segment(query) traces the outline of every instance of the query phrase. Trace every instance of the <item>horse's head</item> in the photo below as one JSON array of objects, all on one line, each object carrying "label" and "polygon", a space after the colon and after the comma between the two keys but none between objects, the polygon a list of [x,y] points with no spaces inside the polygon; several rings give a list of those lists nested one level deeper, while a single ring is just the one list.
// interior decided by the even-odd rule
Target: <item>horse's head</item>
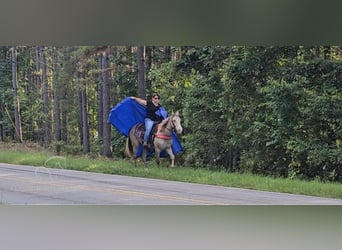
[{"label": "horse's head", "polygon": [[176,113],[172,113],[171,118],[170,116],[172,126],[174,130],[177,134],[181,134],[183,130],[183,129],[181,125],[181,118],[179,116],[179,112],[177,111]]}]

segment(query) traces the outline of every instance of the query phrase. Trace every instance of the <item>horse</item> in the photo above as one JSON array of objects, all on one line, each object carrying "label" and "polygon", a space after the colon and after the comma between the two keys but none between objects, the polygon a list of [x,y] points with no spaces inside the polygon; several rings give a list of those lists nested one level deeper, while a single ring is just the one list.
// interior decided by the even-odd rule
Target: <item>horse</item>
[{"label": "horse", "polygon": [[[160,163],[160,154],[162,151],[166,151],[170,157],[171,163],[171,167],[174,167],[175,157],[171,147],[173,142],[171,134],[174,130],[177,134],[181,134],[183,130],[181,123],[181,118],[179,117],[179,113],[178,111],[154,126],[157,128],[152,130],[150,138],[151,138],[155,156],[158,167]],[[136,124],[130,129],[129,134],[126,140],[126,144],[125,151],[128,156],[134,159],[135,167],[136,165],[137,153],[140,145],[142,148],[143,137],[143,133],[139,132],[139,128],[143,124]],[[147,149],[143,146],[142,157],[145,167],[147,166],[146,159],[147,153]]]}]

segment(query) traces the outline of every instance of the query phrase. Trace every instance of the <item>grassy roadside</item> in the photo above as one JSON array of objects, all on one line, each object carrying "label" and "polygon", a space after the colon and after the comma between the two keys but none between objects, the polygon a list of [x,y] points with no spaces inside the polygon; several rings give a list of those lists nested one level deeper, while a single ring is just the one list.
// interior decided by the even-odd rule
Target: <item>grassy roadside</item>
[{"label": "grassy roadside", "polygon": [[123,175],[179,181],[215,185],[244,188],[250,189],[309,195],[333,198],[342,198],[342,185],[338,183],[324,183],[317,181],[306,181],[264,177],[248,174],[229,173],[221,171],[211,171],[203,169],[195,169],[188,167],[183,167],[169,168],[165,166],[157,167],[152,160],[149,163],[148,168],[144,168],[141,162],[136,168],[130,160],[116,159],[92,158],[84,156],[56,156],[50,151],[40,149],[42,148],[23,146],[19,147],[14,144],[0,143],[0,163],[8,163],[21,165],[44,166],[49,167],[102,173]]}]

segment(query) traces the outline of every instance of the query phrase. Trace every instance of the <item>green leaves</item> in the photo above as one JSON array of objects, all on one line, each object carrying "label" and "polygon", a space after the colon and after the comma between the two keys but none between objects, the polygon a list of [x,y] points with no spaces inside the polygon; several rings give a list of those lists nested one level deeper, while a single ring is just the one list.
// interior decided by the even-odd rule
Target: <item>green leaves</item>
[{"label": "green leaves", "polygon": [[[313,47],[301,46],[236,46],[168,47],[149,47],[151,63],[147,59],[148,69],[148,91],[158,91],[162,97],[162,104],[170,111],[180,110],[184,132],[181,141],[185,149],[182,160],[188,165],[212,169],[224,169],[230,171],[252,172],[260,174],[296,178],[313,178],[338,181],[342,181],[342,51],[340,46],[317,46]],[[95,136],[97,107],[96,92],[98,87],[96,69],[96,56],[89,61],[92,49],[87,47],[75,49],[62,53],[58,82],[66,87],[61,100],[61,106],[68,118],[68,141],[73,143],[78,141],[77,120],[77,93],[73,76],[75,67],[89,65],[85,79],[89,85],[89,110],[93,117],[91,133]],[[135,54],[130,46],[116,48],[110,59],[113,66],[111,82],[115,89],[114,99],[120,100],[136,92]],[[33,137],[32,124],[42,119],[41,102],[35,102],[37,95],[25,85],[25,81],[21,81],[21,99],[24,130],[26,137]],[[0,94],[1,101],[12,107],[10,65],[8,60],[0,63],[0,88],[3,88]],[[23,48],[20,66],[28,72],[37,73],[28,59],[34,57]],[[120,149],[123,142],[119,136],[113,135],[113,145]],[[0,55],[6,58],[7,48],[0,48]],[[28,76],[22,70],[20,80]],[[30,98],[25,98],[28,92]]]},{"label": "green leaves", "polygon": [[340,159],[342,151],[336,149],[342,136],[341,129],[342,120],[341,62],[330,60],[317,59],[304,61],[294,53],[297,48],[298,53],[302,48],[273,47],[267,48],[260,47],[252,48],[239,48],[225,60],[224,68],[220,70],[225,88],[226,106],[223,99],[221,105],[225,111],[227,119],[227,128],[230,132],[229,145],[230,149],[238,149],[240,154],[240,169],[247,168],[256,173],[279,176],[300,176],[308,178],[318,177],[325,180],[341,180],[342,176]]}]

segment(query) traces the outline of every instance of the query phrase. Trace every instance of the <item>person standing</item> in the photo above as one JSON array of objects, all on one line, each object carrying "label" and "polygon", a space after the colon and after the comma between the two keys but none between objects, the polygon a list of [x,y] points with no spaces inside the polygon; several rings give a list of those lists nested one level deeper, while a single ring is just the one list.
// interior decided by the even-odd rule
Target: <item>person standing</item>
[{"label": "person standing", "polygon": [[[157,92],[152,94],[152,98],[151,100],[147,100],[137,97],[132,96],[131,99],[135,100],[136,101],[140,104],[145,106],[146,108],[146,115],[144,120],[145,122],[145,126],[146,130],[144,136],[143,142],[143,146],[146,147],[148,146],[148,140],[154,123],[157,123],[163,120],[165,118],[158,112],[162,107],[160,103],[160,96]],[[160,114],[158,116],[157,112],[158,113]]]}]

